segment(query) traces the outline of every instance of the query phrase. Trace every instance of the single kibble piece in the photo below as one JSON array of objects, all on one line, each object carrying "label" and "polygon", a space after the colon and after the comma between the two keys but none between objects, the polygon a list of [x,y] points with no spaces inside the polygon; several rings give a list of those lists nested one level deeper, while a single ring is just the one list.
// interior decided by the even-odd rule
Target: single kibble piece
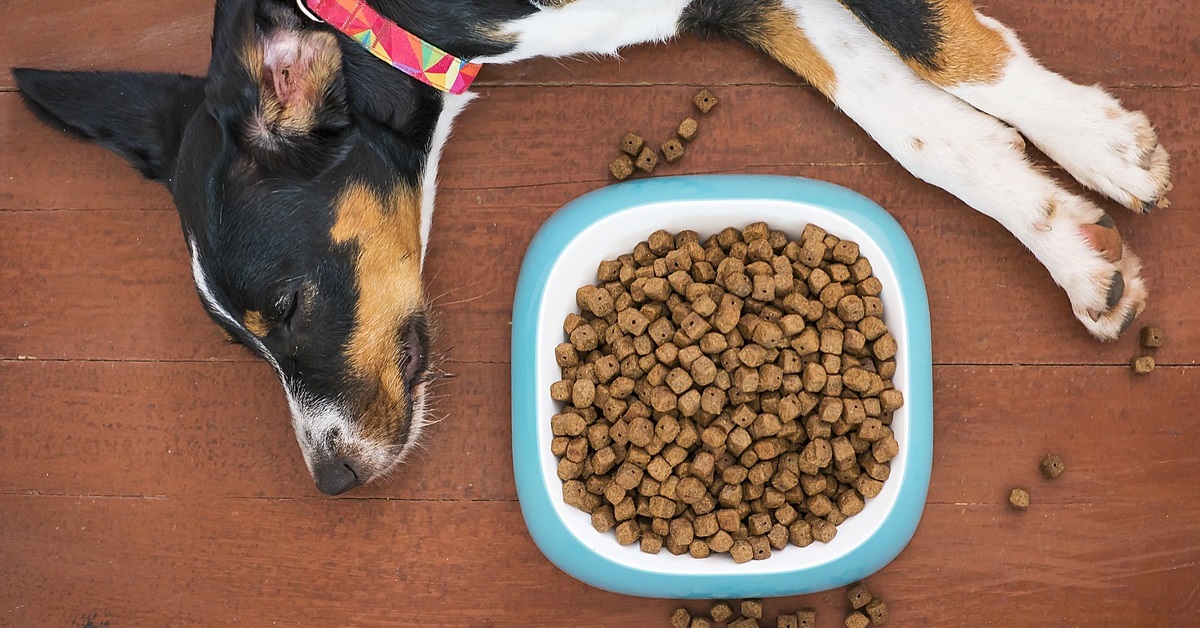
[{"label": "single kibble piece", "polygon": [[1040,466],[1041,471],[1044,477],[1048,479],[1052,479],[1058,477],[1065,470],[1065,466],[1061,457],[1055,453],[1051,453],[1043,460]]},{"label": "single kibble piece", "polygon": [[677,608],[670,619],[672,628],[690,628],[692,618],[689,612],[684,608]]},{"label": "single kibble piece", "polygon": [[763,612],[762,601],[757,599],[743,600],[740,605],[741,616],[755,619],[761,619]]},{"label": "single kibble piece", "polygon": [[627,133],[623,139],[621,145],[621,150],[628,155],[635,158],[642,150],[644,146],[644,139],[638,135],[633,133]]},{"label": "single kibble piece", "polygon": [[1030,495],[1025,489],[1015,488],[1010,491],[1009,500],[1010,504],[1015,508],[1023,510],[1028,508],[1030,504]]},{"label": "single kibble piece", "polygon": [[711,607],[709,615],[714,621],[721,622],[725,622],[731,618],[733,614],[733,612],[729,604],[722,602]]},{"label": "single kibble piece", "polygon": [[860,611],[854,611],[845,617],[845,624],[847,628],[865,628],[870,625],[870,619]]},{"label": "single kibble piece", "polygon": [[1140,331],[1140,341],[1142,346],[1148,348],[1158,348],[1164,345],[1165,339],[1165,334],[1162,328],[1156,327],[1143,327]]},{"label": "single kibble piece", "polygon": [[698,131],[698,124],[696,120],[690,117],[683,119],[679,125],[676,133],[678,137],[687,142],[691,142],[695,138]]},{"label": "single kibble piece", "polygon": [[799,624],[796,615],[792,614],[777,615],[777,628],[798,628]]},{"label": "single kibble piece", "polygon": [[717,99],[707,88],[703,88],[693,97],[693,102],[698,109],[703,113],[708,113],[711,109],[717,105]]},{"label": "single kibble piece", "polygon": [[679,139],[673,138],[662,144],[661,149],[666,162],[672,164],[680,160],[684,155],[684,147]]},{"label": "single kibble piece", "polygon": [[869,617],[872,623],[877,625],[885,623],[888,619],[888,610],[886,604],[881,599],[875,599],[865,606],[864,610]]},{"label": "single kibble piece", "polygon": [[645,146],[640,152],[635,163],[637,169],[647,174],[652,174],[655,168],[658,164],[658,157],[656,152]]},{"label": "single kibble piece", "polygon": [[847,590],[847,596],[852,608],[856,610],[865,607],[874,597],[864,583],[861,582]]},{"label": "single kibble piece", "polygon": [[1155,361],[1153,356],[1138,356],[1133,359],[1131,363],[1132,369],[1135,374],[1149,374],[1155,367]]},{"label": "single kibble piece", "polygon": [[708,618],[700,617],[693,618],[691,623],[690,628],[712,628],[712,623]]},{"label": "single kibble piece", "polygon": [[623,180],[629,177],[634,171],[634,164],[633,160],[629,155],[621,154],[609,165],[611,175],[618,180]]},{"label": "single kibble piece", "polygon": [[760,628],[757,620],[750,618],[740,618],[728,624],[728,628]]},{"label": "single kibble piece", "polygon": [[797,623],[797,628],[815,628],[816,624],[815,620],[816,616],[815,610],[807,608],[801,610],[796,613]]}]

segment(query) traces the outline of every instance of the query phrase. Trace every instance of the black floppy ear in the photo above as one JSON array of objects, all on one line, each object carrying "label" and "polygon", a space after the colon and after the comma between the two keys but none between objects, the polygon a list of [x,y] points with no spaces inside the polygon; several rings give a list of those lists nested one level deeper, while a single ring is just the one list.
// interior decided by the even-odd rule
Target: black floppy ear
[{"label": "black floppy ear", "polygon": [[168,183],[175,169],[175,164],[184,131],[193,114],[202,107],[204,96],[204,78],[176,74],[120,72],[64,72],[16,68],[12,72],[25,102],[38,117],[48,124],[82,138],[96,142],[128,160],[147,177],[161,183]]}]

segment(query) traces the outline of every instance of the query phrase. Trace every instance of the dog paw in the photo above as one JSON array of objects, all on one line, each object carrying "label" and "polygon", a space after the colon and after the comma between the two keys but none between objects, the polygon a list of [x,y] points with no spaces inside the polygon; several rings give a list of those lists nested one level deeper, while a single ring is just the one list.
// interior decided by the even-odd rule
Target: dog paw
[{"label": "dog paw", "polygon": [[1125,110],[1116,100],[1098,88],[1074,86],[1083,91],[1068,109],[1061,112],[1061,117],[1034,142],[1083,185],[1108,197],[1136,212],[1145,213],[1156,207],[1167,207],[1165,195],[1170,188],[1170,170],[1168,153],[1160,144],[1152,126],[1144,114]]},{"label": "dog paw", "polygon": [[1124,243],[1111,217],[1087,201],[1073,197],[1058,198],[1051,202],[1048,219],[1036,226],[1055,253],[1047,265],[1056,281],[1066,291],[1077,319],[1096,337],[1102,340],[1113,340],[1128,328],[1145,307],[1148,289],[1141,275],[1141,262]]}]

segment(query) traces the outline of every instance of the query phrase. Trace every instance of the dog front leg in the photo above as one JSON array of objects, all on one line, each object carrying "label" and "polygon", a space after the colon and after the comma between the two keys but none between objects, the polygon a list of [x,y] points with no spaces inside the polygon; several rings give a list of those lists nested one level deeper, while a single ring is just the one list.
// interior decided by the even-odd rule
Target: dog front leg
[{"label": "dog front leg", "polygon": [[[1056,283],[1066,291],[1076,317],[1096,338],[1113,339],[1144,309],[1147,289],[1139,274],[1141,265],[1120,239],[1110,217],[1089,201],[1065,190],[1050,177],[1032,166],[1023,153],[1023,141],[1016,131],[919,77],[887,46],[842,5],[834,1],[788,0],[785,5],[812,47],[831,71],[831,78],[818,87],[914,175],[952,193],[977,210],[997,220],[1031,250],[1046,267]],[[761,46],[771,53],[771,41]]]}]

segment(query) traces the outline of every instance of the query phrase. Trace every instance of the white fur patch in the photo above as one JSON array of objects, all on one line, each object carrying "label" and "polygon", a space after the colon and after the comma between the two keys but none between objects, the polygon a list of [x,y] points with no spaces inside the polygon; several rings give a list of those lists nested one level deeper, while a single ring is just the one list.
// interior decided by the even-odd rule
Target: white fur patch
[{"label": "white fur patch", "polygon": [[691,0],[577,0],[560,7],[540,7],[540,11],[506,25],[504,33],[517,38],[515,50],[495,56],[472,59],[484,63],[507,63],[540,56],[567,56],[579,54],[593,54],[614,55],[621,47],[646,42],[663,42],[677,35],[679,18]]},{"label": "white fur patch", "polygon": [[467,92],[460,95],[447,94],[443,96],[442,110],[436,123],[426,164],[421,181],[421,262],[423,267],[434,212],[439,164],[443,149],[450,136],[454,121],[461,111],[477,96],[473,93]]}]

